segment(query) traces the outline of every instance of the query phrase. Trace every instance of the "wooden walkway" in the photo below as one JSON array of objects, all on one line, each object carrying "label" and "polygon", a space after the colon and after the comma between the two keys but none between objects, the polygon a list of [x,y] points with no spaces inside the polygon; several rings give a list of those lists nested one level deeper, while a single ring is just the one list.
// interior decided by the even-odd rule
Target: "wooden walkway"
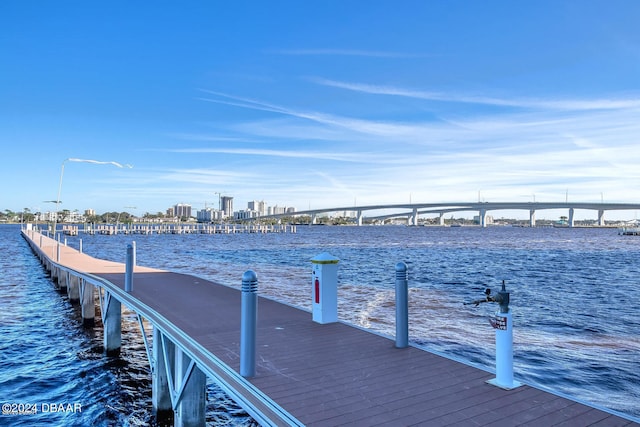
[{"label": "wooden walkway", "polygon": [[[258,316],[256,376],[247,380],[302,424],[310,426],[408,426],[412,425],[433,426],[461,425],[466,426],[640,426],[633,418],[619,416],[525,385],[510,391],[487,384],[492,374],[414,347],[396,350],[394,340],[342,323],[320,325],[311,321],[311,313],[265,298],[259,298]],[[240,310],[241,294],[239,290],[189,275],[136,267],[131,296],[157,312],[234,371],[239,372]],[[63,248],[60,263],[71,268],[99,276],[124,289],[124,265],[95,259],[69,248]],[[44,249],[55,259],[52,246]],[[251,394],[251,390],[236,390],[241,394]]]}]

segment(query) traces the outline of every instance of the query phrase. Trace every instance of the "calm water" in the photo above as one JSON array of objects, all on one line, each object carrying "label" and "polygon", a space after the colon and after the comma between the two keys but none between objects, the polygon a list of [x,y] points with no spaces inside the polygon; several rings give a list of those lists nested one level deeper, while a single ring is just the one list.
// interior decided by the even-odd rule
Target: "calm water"
[{"label": "calm water", "polygon": [[[640,237],[619,236],[615,229],[509,228],[350,227],[298,227],[297,234],[102,236],[81,235],[84,252],[97,257],[124,262],[127,243],[136,240],[138,264],[192,274],[240,288],[242,273],[250,268],[259,275],[259,293],[310,310],[310,258],[324,251],[339,258],[339,316],[344,320],[391,336],[395,331],[394,265],[402,260],[410,267],[410,340],[430,350],[492,370],[494,366],[494,332],[487,319],[496,309],[495,305],[466,306],[461,303],[482,297],[485,286],[497,290],[504,279],[511,294],[514,323],[514,370],[516,379],[640,418]],[[148,364],[136,320],[130,316],[124,329],[122,357],[111,359],[102,356],[102,329],[86,330],[79,324],[77,309],[60,297],[21,237],[17,226],[0,226],[2,276],[0,280],[0,332],[1,336],[0,395],[13,401],[81,403],[82,413],[46,413],[10,420],[15,425],[32,425],[36,420],[55,424],[140,425],[152,424]],[[211,384],[207,419],[211,425],[251,425],[251,420]],[[68,238],[68,244],[78,248],[78,238]]]}]

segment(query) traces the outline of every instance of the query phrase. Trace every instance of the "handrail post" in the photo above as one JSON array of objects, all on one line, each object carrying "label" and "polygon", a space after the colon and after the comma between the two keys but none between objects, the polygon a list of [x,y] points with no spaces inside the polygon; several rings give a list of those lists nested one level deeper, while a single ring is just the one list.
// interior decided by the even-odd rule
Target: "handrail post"
[{"label": "handrail post", "polygon": [[128,244],[127,247],[126,263],[125,278],[125,292],[132,292],[133,282],[134,256],[135,258],[134,248],[132,244]]},{"label": "handrail post", "polygon": [[251,377],[255,376],[256,370],[255,364],[256,356],[256,340],[257,318],[257,286],[258,282],[256,272],[249,270],[243,274],[242,279],[241,322],[240,362],[240,374],[244,377]]},{"label": "handrail post", "polygon": [[408,269],[407,264],[403,262],[398,262],[395,267],[396,277],[395,285],[396,295],[396,348],[404,348],[408,347]]}]

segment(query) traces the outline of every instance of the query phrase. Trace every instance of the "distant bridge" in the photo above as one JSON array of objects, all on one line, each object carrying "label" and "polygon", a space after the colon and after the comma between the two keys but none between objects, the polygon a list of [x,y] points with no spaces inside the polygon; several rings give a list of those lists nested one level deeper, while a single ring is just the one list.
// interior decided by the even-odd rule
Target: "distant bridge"
[{"label": "distant bridge", "polygon": [[[600,226],[605,226],[604,215],[606,211],[635,210],[640,210],[640,204],[622,203],[570,202],[470,202],[452,203],[416,203],[337,207],[299,211],[292,213],[259,216],[262,218],[280,218],[286,216],[310,215],[314,225],[319,214],[344,211],[355,212],[358,225],[362,225],[364,219],[385,219],[395,217],[407,217],[409,225],[417,225],[419,216],[427,214],[439,214],[439,224],[444,226],[444,215],[453,212],[473,211],[478,212],[481,227],[487,227],[487,213],[491,211],[506,210],[524,210],[529,211],[529,223],[532,228],[536,226],[535,214],[538,210],[561,209],[568,209],[568,227],[574,227],[574,210],[592,210],[597,212],[597,219]],[[389,209],[402,210],[398,212],[380,216],[364,217],[364,213],[368,211],[385,210]]]}]

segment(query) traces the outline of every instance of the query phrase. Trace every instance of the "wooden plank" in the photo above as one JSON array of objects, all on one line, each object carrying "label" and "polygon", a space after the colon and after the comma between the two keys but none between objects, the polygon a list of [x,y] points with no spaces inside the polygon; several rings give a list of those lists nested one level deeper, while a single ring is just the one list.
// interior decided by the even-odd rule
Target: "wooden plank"
[{"label": "wooden plank", "polygon": [[510,391],[509,399],[505,399],[501,396],[492,395],[490,399],[473,399],[467,402],[467,407],[445,414],[440,417],[433,420],[435,423],[446,425],[483,425],[489,422],[489,420],[504,416],[501,412],[505,406],[514,406],[523,401],[535,401],[535,396],[546,394],[546,392],[526,386],[524,386],[518,389]]}]

